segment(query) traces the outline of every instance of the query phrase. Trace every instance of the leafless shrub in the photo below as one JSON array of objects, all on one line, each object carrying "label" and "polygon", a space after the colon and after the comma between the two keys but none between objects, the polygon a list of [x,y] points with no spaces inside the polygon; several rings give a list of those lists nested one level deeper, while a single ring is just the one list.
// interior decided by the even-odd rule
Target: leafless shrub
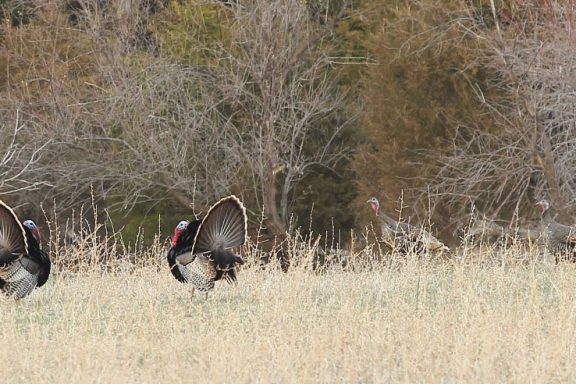
[{"label": "leafless shrub", "polygon": [[[481,41],[478,57],[492,77],[491,86],[501,97],[489,100],[477,84],[469,84],[476,89],[481,108],[495,116],[496,127],[461,127],[446,154],[440,160],[440,167],[433,181],[431,190],[435,203],[441,202],[453,209],[453,217],[461,216],[471,203],[478,204],[493,217],[514,211],[531,212],[534,199],[547,194],[556,206],[565,212],[574,212],[576,158],[575,143],[576,131],[574,106],[576,102],[576,47],[573,31],[573,7],[568,3],[546,3],[532,10],[531,17],[523,23],[507,20],[506,24],[500,24],[498,8],[493,8],[495,14],[473,15],[464,21],[466,27],[462,33]],[[495,21],[484,19],[497,17]],[[492,29],[486,25],[496,25]]]},{"label": "leafless shrub", "polygon": [[41,180],[33,177],[33,171],[42,161],[42,156],[45,148],[49,146],[50,140],[44,143],[34,142],[28,142],[21,138],[28,133],[20,120],[20,112],[17,108],[15,111],[15,121],[12,126],[0,126],[0,132],[3,138],[0,142],[0,147],[3,154],[0,160],[0,192],[5,195],[37,190],[44,187],[50,187],[51,185]]}]

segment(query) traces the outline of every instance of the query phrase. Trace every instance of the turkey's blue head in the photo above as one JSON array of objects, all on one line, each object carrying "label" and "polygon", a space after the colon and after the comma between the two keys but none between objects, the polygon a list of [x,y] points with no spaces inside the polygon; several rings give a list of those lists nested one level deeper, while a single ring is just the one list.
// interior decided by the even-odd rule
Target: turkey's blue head
[{"label": "turkey's blue head", "polygon": [[379,206],[379,202],[377,198],[376,197],[372,197],[366,202],[369,203],[376,216],[378,216]]},{"label": "turkey's blue head", "polygon": [[178,240],[181,234],[185,231],[189,224],[189,222],[185,220],[183,220],[178,223],[174,230],[174,234],[172,238],[171,243],[173,247],[176,246]]},{"label": "turkey's blue head", "polygon": [[36,240],[39,244],[41,240],[41,236],[40,231],[36,224],[31,220],[25,220],[22,224],[28,228],[31,232],[33,236]]}]

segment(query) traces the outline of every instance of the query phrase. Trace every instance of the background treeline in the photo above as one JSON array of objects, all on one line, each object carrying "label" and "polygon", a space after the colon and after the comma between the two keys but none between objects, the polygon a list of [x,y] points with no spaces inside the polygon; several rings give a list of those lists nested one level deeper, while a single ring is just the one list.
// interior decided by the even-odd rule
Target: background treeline
[{"label": "background treeline", "polygon": [[204,211],[209,203],[228,193],[238,194],[248,204],[253,232],[268,238],[297,227],[346,243],[352,228],[361,231],[372,218],[364,201],[375,194],[391,214],[403,205],[403,215],[423,224],[430,218],[443,240],[453,240],[453,233],[475,209],[492,218],[535,220],[534,200],[546,196],[567,219],[576,209],[576,107],[576,4],[549,0],[247,0],[227,1],[187,0],[66,0],[58,1],[0,0],[2,23],[0,31],[0,194],[32,218],[55,212],[63,218],[95,199],[130,236],[142,225],[149,234],[157,233],[159,222],[166,234],[180,218]]}]

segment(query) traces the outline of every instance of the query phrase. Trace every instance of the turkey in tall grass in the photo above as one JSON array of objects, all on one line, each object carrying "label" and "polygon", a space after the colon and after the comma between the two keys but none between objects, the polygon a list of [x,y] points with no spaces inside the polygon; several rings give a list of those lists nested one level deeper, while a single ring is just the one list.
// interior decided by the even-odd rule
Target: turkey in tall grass
[{"label": "turkey in tall grass", "polygon": [[380,223],[381,231],[383,239],[397,249],[403,254],[412,253],[420,254],[427,253],[435,253],[450,252],[449,248],[429,232],[422,228],[408,223],[397,221],[380,210],[380,203],[376,197],[372,197],[367,201],[370,205]]},{"label": "turkey in tall grass", "polygon": [[556,262],[564,259],[569,261],[576,262],[576,227],[573,227],[559,223],[554,218],[551,205],[548,200],[543,199],[535,204],[541,208],[541,218],[544,229],[546,247],[549,252],[555,255]]},{"label": "turkey in tall grass", "polygon": [[32,220],[27,220],[21,223],[12,209],[0,200],[0,290],[4,295],[16,299],[24,298],[36,288],[44,285],[49,278],[51,267],[51,262],[47,253],[40,249],[40,230]]},{"label": "turkey in tall grass", "polygon": [[244,244],[247,237],[247,216],[242,202],[236,196],[229,196],[220,200],[210,208],[204,219],[191,221],[180,221],[176,227],[171,242],[172,246],[168,252],[167,257],[170,269],[173,275],[179,282],[191,284],[193,288],[206,293],[214,287],[216,281],[223,279],[230,283],[237,281],[237,267],[245,263],[242,257],[235,254],[232,249]]}]

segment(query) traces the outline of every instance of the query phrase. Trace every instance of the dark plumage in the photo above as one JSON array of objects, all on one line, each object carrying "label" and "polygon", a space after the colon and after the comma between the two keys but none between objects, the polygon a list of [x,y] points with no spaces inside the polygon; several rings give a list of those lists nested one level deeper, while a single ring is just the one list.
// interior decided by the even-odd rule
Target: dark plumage
[{"label": "dark plumage", "polygon": [[548,251],[554,254],[556,262],[563,258],[576,263],[576,227],[572,227],[559,223],[554,219],[550,203],[546,200],[541,200],[535,204],[541,207],[541,218],[544,229],[546,245]]},{"label": "dark plumage", "polygon": [[233,195],[222,199],[210,208],[204,220],[186,221],[181,221],[175,229],[171,248],[168,252],[167,257],[172,274],[179,281],[185,283],[191,283],[195,289],[207,292],[214,287],[214,282],[223,279],[229,282],[234,282],[237,278],[236,267],[245,263],[243,259],[233,253],[230,249],[244,244],[246,240],[247,219],[244,207],[240,200]]},{"label": "dark plumage", "polygon": [[26,220],[21,224],[12,209],[0,200],[0,290],[7,296],[20,299],[31,293],[34,288],[43,286],[49,278],[51,264],[48,254],[40,249],[39,243],[40,239],[40,233],[38,227],[30,220]]},{"label": "dark plumage", "polygon": [[191,252],[195,236],[202,221],[200,220],[195,220],[191,222],[182,221],[176,226],[172,240],[172,246],[168,252],[167,258],[171,272],[176,279],[183,283],[189,282],[187,279],[188,271],[186,267],[178,263],[176,259],[177,257]]},{"label": "dark plumage", "polygon": [[406,254],[412,252],[418,254],[433,252],[449,251],[449,248],[427,231],[417,226],[408,223],[398,222],[379,210],[380,206],[377,197],[372,197],[367,201],[370,205],[380,222],[382,235],[385,240],[391,244],[395,244],[401,253]]}]

